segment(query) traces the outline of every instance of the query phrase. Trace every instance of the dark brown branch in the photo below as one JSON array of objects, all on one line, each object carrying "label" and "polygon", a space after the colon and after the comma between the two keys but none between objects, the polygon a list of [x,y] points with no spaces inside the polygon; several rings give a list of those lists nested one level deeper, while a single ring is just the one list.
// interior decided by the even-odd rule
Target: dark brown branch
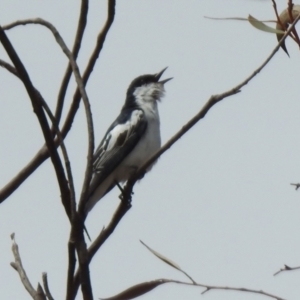
[{"label": "dark brown branch", "polygon": [[294,267],[289,267],[288,265],[284,265],[284,268],[281,268],[280,270],[273,274],[273,276],[275,276],[282,272],[286,271],[290,271],[299,270],[300,268],[300,266]]},{"label": "dark brown branch", "polygon": [[[49,158],[49,154],[46,147],[44,145],[28,164],[12,179],[0,190],[0,204],[4,201],[26,180],[45,160]],[[102,49],[107,35],[110,28],[113,22],[115,14],[115,0],[108,0],[108,15],[106,23],[102,31],[98,36],[96,45],[85,71],[83,75],[83,82],[85,86],[86,84]],[[63,137],[65,138],[69,131],[73,122],[76,113],[79,107],[81,96],[79,90],[77,89],[74,95],[72,104],[65,122],[63,127],[61,131]]]},{"label": "dark brown branch", "polygon": [[[70,190],[71,212],[75,213],[76,209],[75,195],[75,191],[73,179],[71,169],[70,163],[65,145],[64,144],[62,136],[58,127],[56,123],[56,121],[49,107],[38,91],[36,89],[36,92],[39,96],[42,103],[42,105],[47,113],[52,122],[53,126],[58,137],[59,142],[61,146],[64,159],[67,173],[67,178],[69,183],[70,189]],[[20,79],[20,77],[18,73],[14,67],[9,64],[1,60],[0,59],[0,64],[3,62],[5,68],[9,69],[10,72]],[[71,216],[69,216],[70,221],[71,220]]]},{"label": "dark brown branch", "polygon": [[37,290],[37,295],[36,299],[43,300],[47,300],[46,296],[41,285],[38,283]]},{"label": "dark brown branch", "polygon": [[14,67],[8,63],[3,60],[0,59],[0,66],[4,68],[11,73],[19,78],[20,78],[19,75]]},{"label": "dark brown branch", "polygon": [[[35,19],[30,19],[17,21],[5,26],[4,29],[8,30],[16,26],[22,25],[33,24],[38,24],[47,27],[53,34],[57,42],[60,46],[63,51],[67,56],[69,60],[71,66],[82,98],[86,109],[86,114],[88,126],[88,159],[85,178],[83,187],[82,196],[84,198],[87,192],[92,172],[92,159],[94,147],[94,139],[93,128],[92,115],[90,105],[80,73],[77,64],[72,55],[61,36],[55,27],[49,22],[39,18]],[[62,140],[61,134],[59,140]]]},{"label": "dark brown branch", "polygon": [[[122,201],[121,201],[110,222],[107,227],[104,228],[95,240],[88,249],[88,262],[90,263],[95,254],[114,231],[120,221],[131,207],[131,206],[126,203]],[[80,283],[80,274],[78,269],[74,278],[74,290],[75,292],[73,300],[74,299],[78,290]]]},{"label": "dark brown branch", "polygon": [[42,97],[41,99],[43,108],[44,108],[52,123],[53,127],[58,139],[62,152],[65,164],[67,176],[67,178],[70,190],[70,214],[69,219],[71,220],[73,219],[76,212],[76,207],[75,190],[73,178],[72,174],[70,161],[69,158],[65,144],[61,133],[55,118],[52,113],[48,105]]},{"label": "dark brown branch", "polygon": [[[108,32],[114,20],[115,12],[115,8],[116,0],[108,0],[108,13],[106,22],[101,32],[98,36],[96,46],[91,56],[87,67],[84,73],[83,77],[84,83],[86,83],[92,71],[101,51],[105,41]],[[87,167],[85,175],[85,181],[82,190],[81,199],[80,197],[78,212],[79,210],[80,215],[84,215],[84,209],[87,198],[87,194],[91,176],[92,166],[92,160],[88,160],[88,164],[91,163]],[[77,111],[80,99],[80,96],[77,89],[74,96],[72,105],[69,112],[70,112],[64,125],[63,130],[66,126],[70,126],[72,123],[68,124],[68,120],[73,120],[72,112],[76,112]],[[90,148],[93,145],[89,145]]]},{"label": "dark brown branch", "polygon": [[300,187],[300,183],[292,183],[289,185],[295,186],[295,190],[298,190]]},{"label": "dark brown branch", "polygon": [[47,119],[43,110],[41,103],[41,97],[33,85],[26,70],[13,47],[1,26],[0,28],[0,40],[7,53],[14,65],[16,69],[18,74],[24,85],[30,98],[34,111],[39,121],[44,137],[56,174],[61,194],[62,200],[68,215],[70,211],[70,198],[69,190],[63,167],[55,145],[52,136]]},{"label": "dark brown branch", "polygon": [[48,284],[47,273],[44,272],[42,275],[43,284],[46,296],[48,300],[54,300],[53,296],[51,294]]},{"label": "dark brown branch", "polygon": [[[294,21],[293,12],[293,7],[294,5],[292,0],[288,0],[288,12],[290,20],[290,24],[291,23]],[[295,26],[292,30],[292,32],[295,38],[296,43],[300,46],[300,42],[298,34],[296,29]]]},{"label": "dark brown branch", "polygon": [[[80,49],[83,36],[86,27],[89,2],[88,0],[82,0],[81,3],[81,7],[80,14],[78,22],[77,30],[76,34],[72,51],[72,53],[74,60],[76,60]],[[66,93],[72,73],[72,67],[70,63],[71,62],[69,62],[63,79],[61,85],[58,96],[57,104],[55,114],[55,119],[57,120],[57,124],[59,124],[63,107],[65,97]]]},{"label": "dark brown branch", "polygon": [[37,19],[29,19],[16,21],[3,27],[4,30],[8,30],[20,25],[37,24],[41,25],[47,28],[51,31],[62,50],[65,53],[69,60],[69,62],[72,68],[73,72],[74,73],[80,95],[85,103],[89,103],[88,99],[87,94],[85,90],[85,86],[81,77],[79,69],[75,60],[71,52],[62,38],[60,34],[54,26],[54,25],[49,22],[45,20],[40,18],[35,18]]},{"label": "dark brown branch", "polygon": [[22,283],[25,288],[34,300],[44,300],[44,299],[39,292],[35,290],[30,282],[22,263],[18,247],[17,243],[16,245],[15,237],[14,233],[10,235],[13,242],[12,245],[12,250],[14,257],[15,261],[11,263],[11,265],[18,273],[20,277]]},{"label": "dark brown branch", "polygon": [[[70,241],[74,241],[74,244],[76,248],[78,260],[79,268],[79,275],[81,287],[82,294],[84,300],[93,300],[92,289],[91,285],[89,267],[89,263],[86,242],[85,244],[83,229],[84,228],[82,219],[77,213],[71,229]],[[75,289],[73,284],[74,297],[75,295]]]},{"label": "dark brown branch", "polygon": [[[75,246],[75,242],[72,238],[72,232],[68,243],[68,264],[67,281],[67,285],[66,300],[71,300],[75,299],[76,294],[78,289],[75,289],[73,282],[74,275],[76,264]],[[80,280],[78,277],[78,281]]]}]

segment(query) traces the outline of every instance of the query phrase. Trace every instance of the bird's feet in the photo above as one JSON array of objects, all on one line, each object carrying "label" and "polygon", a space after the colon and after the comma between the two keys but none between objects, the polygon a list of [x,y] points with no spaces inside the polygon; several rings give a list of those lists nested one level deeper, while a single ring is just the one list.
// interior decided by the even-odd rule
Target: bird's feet
[{"label": "bird's feet", "polygon": [[132,199],[132,195],[135,193],[132,191],[131,190],[130,194],[119,184],[120,183],[116,181],[116,184],[121,192],[120,196],[119,194],[119,199],[125,204],[129,206],[131,206]]}]

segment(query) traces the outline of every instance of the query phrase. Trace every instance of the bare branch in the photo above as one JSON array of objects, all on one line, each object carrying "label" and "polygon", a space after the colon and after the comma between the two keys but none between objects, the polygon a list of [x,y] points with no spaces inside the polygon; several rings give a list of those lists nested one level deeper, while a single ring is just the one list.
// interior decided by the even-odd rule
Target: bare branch
[{"label": "bare branch", "polygon": [[275,276],[282,272],[286,271],[290,271],[299,270],[300,268],[300,266],[294,267],[289,267],[288,265],[284,265],[284,268],[282,268],[278,271],[273,274],[273,276]]},{"label": "bare branch", "polygon": [[68,48],[66,44],[58,31],[51,23],[45,20],[40,18],[30,19],[16,21],[3,27],[4,31],[10,29],[20,25],[37,24],[44,26],[50,30],[54,36],[57,42],[61,48],[68,58],[74,74],[79,91],[84,103],[86,111],[87,124],[88,130],[88,149],[87,162],[86,173],[82,191],[81,199],[84,199],[86,196],[92,172],[92,159],[94,148],[94,139],[93,126],[92,115],[88,98],[87,94],[85,90],[85,86],[81,77],[79,69],[77,64],[71,52]]},{"label": "bare branch", "polygon": [[11,73],[19,78],[20,78],[18,73],[14,67],[8,63],[3,60],[0,59],[0,66],[4,68]]},{"label": "bare branch", "polygon": [[[77,30],[74,42],[72,53],[74,60],[76,60],[80,49],[83,36],[86,27],[89,2],[88,0],[82,0],[81,5],[80,14],[78,22]],[[72,68],[70,62],[69,62],[63,79],[61,85],[58,96],[57,104],[55,114],[55,119],[57,120],[57,124],[59,124],[61,117],[62,110],[63,108],[64,100],[67,89],[72,73]]]},{"label": "bare branch", "polygon": [[60,189],[61,194],[63,203],[67,212],[70,211],[69,206],[69,190],[63,167],[55,145],[52,136],[45,114],[41,105],[41,96],[34,87],[26,70],[15,50],[10,42],[1,26],[0,27],[0,40],[16,69],[18,74],[24,85],[30,98],[34,111],[36,114],[40,124],[44,137],[45,141],[51,157],[52,163],[53,164]]},{"label": "bare branch", "polygon": [[[63,51],[69,59],[73,72],[75,76],[78,87],[86,109],[86,115],[88,127],[88,152],[86,173],[84,182],[83,187],[81,199],[85,199],[88,189],[89,183],[91,178],[92,170],[92,161],[94,146],[94,137],[93,128],[92,115],[90,105],[80,73],[78,66],[71,53],[61,36],[55,27],[49,22],[39,18],[35,19],[20,20],[2,27],[6,30],[10,29],[16,26],[22,25],[33,24],[38,24],[47,27],[53,34],[57,42],[60,46]],[[63,140],[61,134],[60,136],[60,140]]]},{"label": "bare branch", "polygon": [[300,183],[292,183],[289,185],[295,186],[295,190],[298,190],[300,187]]},{"label": "bare branch", "polygon": [[[89,263],[90,263],[95,254],[114,231],[120,221],[131,207],[131,206],[126,203],[122,201],[121,201],[110,222],[107,227],[103,228],[99,235],[98,236],[88,249],[88,259]],[[78,269],[74,278],[74,288],[75,294],[73,299],[74,299],[78,290],[80,283],[80,275]]]},{"label": "bare branch", "polygon": [[[71,188],[70,192],[71,202],[71,206],[74,201],[75,201],[75,197],[74,186],[70,167],[70,163],[68,157],[63,141],[62,135],[60,134],[59,133],[58,140],[62,147],[62,151],[64,156],[67,173],[69,183]],[[36,92],[39,96],[43,106],[47,113],[53,124],[57,124],[54,118],[50,109],[45,101],[42,97],[40,93],[36,89]],[[6,62],[2,60],[0,60],[0,66],[1,66],[5,68],[14,75],[20,79],[21,79],[17,71],[13,66]],[[56,128],[55,133],[60,132],[57,126],[53,125]],[[19,185],[15,185],[16,189]],[[8,193],[8,197],[10,195],[9,191]],[[44,149],[43,147],[42,150]]]},{"label": "bare branch", "polygon": [[65,164],[67,175],[67,179],[69,184],[70,192],[70,206],[71,210],[70,212],[69,219],[72,220],[76,212],[76,207],[75,190],[73,178],[71,169],[71,165],[67,151],[66,147],[64,143],[63,138],[55,118],[52,113],[48,105],[42,97],[41,99],[43,108],[44,108],[51,121],[56,134],[57,134],[58,139],[62,152]]},{"label": "bare branch", "polygon": [[[293,13],[293,9],[294,5],[292,0],[288,0],[288,12],[290,20],[290,22],[293,22],[294,20]],[[297,31],[294,26],[294,29],[293,27],[292,32],[295,38],[296,43],[300,46],[300,42],[299,37]]]},{"label": "bare branch", "polygon": [[36,290],[35,290],[30,282],[28,277],[22,264],[22,263],[19,251],[18,246],[15,240],[15,233],[11,234],[11,238],[13,242],[12,245],[12,250],[14,257],[15,261],[11,263],[11,265],[18,273],[20,277],[22,283],[25,288],[34,300],[44,300]]},{"label": "bare branch", "polygon": [[[47,149],[44,145],[26,166],[12,179],[0,190],[0,203],[7,199],[32,173],[47,159],[49,158],[49,154]],[[85,71],[83,75],[83,81],[85,86],[93,70],[95,64],[103,47],[106,37],[111,26],[113,22],[115,14],[115,8],[116,0],[108,0],[108,15],[106,23],[103,29],[98,36],[96,45]],[[78,87],[73,98],[73,102],[71,106],[67,117],[63,127],[61,131],[63,137],[65,138],[69,131],[73,122],[76,113],[79,107],[81,97]]]},{"label": "bare branch", "polygon": [[[75,197],[75,192],[73,180],[72,176],[70,163],[65,145],[64,146],[63,138],[58,127],[56,123],[56,121],[49,107],[46,102],[42,97],[40,93],[36,89],[36,92],[39,96],[43,106],[52,122],[55,129],[55,132],[58,136],[58,141],[62,148],[62,152],[64,157],[66,168],[68,180],[70,186],[71,210],[75,212],[76,208]],[[8,70],[10,72],[20,79],[21,79],[17,71],[13,66],[2,60],[0,60],[0,66],[2,66]],[[70,217],[69,215],[70,219],[71,221],[71,215]]]},{"label": "bare branch", "polygon": [[[76,290],[76,288],[73,283],[76,264],[75,246],[75,242],[76,241],[72,240],[72,232],[68,243],[68,263],[67,282],[67,287],[66,300],[74,300],[78,290],[78,286]],[[78,283],[80,280],[78,275],[78,277]]]},{"label": "bare branch", "polygon": [[38,283],[37,290],[37,295],[36,299],[41,300],[47,300],[46,296],[41,285]]},{"label": "bare branch", "polygon": [[46,296],[48,300],[54,300],[54,298],[53,298],[49,289],[47,275],[48,274],[44,272],[42,275],[43,284]]}]

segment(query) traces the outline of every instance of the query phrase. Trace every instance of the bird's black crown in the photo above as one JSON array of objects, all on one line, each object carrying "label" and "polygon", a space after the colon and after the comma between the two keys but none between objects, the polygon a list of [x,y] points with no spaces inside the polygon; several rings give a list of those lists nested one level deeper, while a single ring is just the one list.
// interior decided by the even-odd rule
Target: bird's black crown
[{"label": "bird's black crown", "polygon": [[127,91],[127,96],[129,96],[133,94],[136,88],[140,87],[147,84],[154,83],[158,82],[159,78],[158,79],[155,73],[155,75],[147,74],[148,75],[143,75],[136,78],[132,81]]}]

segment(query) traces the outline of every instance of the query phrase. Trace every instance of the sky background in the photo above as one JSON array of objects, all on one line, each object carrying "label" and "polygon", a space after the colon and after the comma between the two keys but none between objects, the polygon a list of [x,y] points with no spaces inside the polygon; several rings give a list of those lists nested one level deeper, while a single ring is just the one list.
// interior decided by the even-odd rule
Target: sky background
[{"label": "sky background", "polygon": [[[264,70],[237,95],[226,99],[214,106],[202,120],[161,157],[155,167],[134,189],[133,207],[122,220],[114,233],[93,259],[91,266],[92,285],[95,299],[112,296],[134,284],[160,278],[188,280],[181,274],[159,260],[140,244],[140,239],[154,249],[176,262],[199,283],[260,289],[290,300],[300,299],[299,272],[288,272],[273,276],[284,264],[291,266],[300,265],[300,246],[299,227],[300,195],[289,183],[300,181],[300,148],[299,49],[290,39],[287,43],[290,59],[281,49]],[[275,19],[271,1],[247,0],[117,1],[115,20],[87,87],[94,119],[96,146],[124,103],[126,88],[134,78],[142,74],[155,73],[168,66],[163,78],[174,77],[166,86],[166,96],[159,105],[163,144],[201,109],[211,95],[223,92],[235,86],[248,76],[265,60],[277,43],[275,36],[256,30],[248,22],[228,21],[212,21],[203,17],[246,17],[250,14],[259,19]],[[17,273],[9,265],[12,260],[10,233],[15,232],[24,266],[33,285],[41,281],[41,272],[47,272],[50,288],[55,299],[63,299],[65,294],[69,224],[60,200],[60,195],[52,165],[49,159],[8,199],[0,207],[0,283],[1,299],[31,299],[21,283]],[[0,69],[1,108],[0,113],[0,187],[4,186],[34,155],[43,143],[43,137],[26,92],[20,81],[4,69]],[[51,108],[55,107],[59,86],[68,61],[49,31],[39,26],[29,25],[9,30],[8,35],[25,65],[34,84],[45,98]],[[0,5],[0,23],[4,25],[19,19],[41,17],[55,24],[70,49],[73,43],[80,3],[73,0],[1,0]],[[230,291],[211,291],[200,297],[203,289],[172,284],[161,286],[140,299],[146,300],[161,299],[185,299],[236,300],[269,299],[264,296]],[[80,195],[86,162],[87,134],[84,111],[82,104],[71,131],[66,140],[72,166],[77,196]],[[87,27],[78,61],[80,68],[84,70],[98,33],[106,19],[107,0],[91,0]],[[92,211],[86,224],[90,234],[94,238],[109,221],[119,202],[119,190],[113,190]],[[73,79],[67,94],[64,113],[68,110],[76,86]],[[285,9],[286,1],[277,1],[279,10]],[[9,61],[1,46],[0,58]]]}]

